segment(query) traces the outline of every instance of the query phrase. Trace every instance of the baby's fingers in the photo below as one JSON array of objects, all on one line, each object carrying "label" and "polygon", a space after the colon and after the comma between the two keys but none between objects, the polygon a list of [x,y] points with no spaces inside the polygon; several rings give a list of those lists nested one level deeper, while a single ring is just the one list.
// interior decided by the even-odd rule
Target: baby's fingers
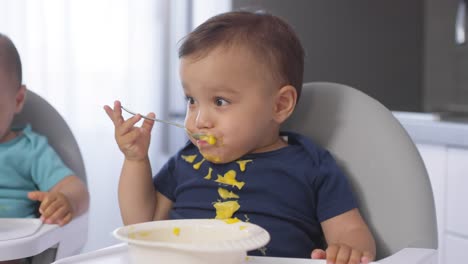
[{"label": "baby's fingers", "polygon": [[362,252],[358,250],[352,250],[350,255],[349,258],[348,262],[344,262],[346,263],[351,264],[357,264],[361,263]]},{"label": "baby's fingers", "polygon": [[135,128],[128,133],[118,138],[117,142],[120,147],[125,149],[130,148],[136,143],[138,139],[141,135],[141,131],[142,132],[140,128]]},{"label": "baby's fingers", "polygon": [[[155,121],[147,119],[145,119],[141,127],[145,130],[149,132],[150,132],[155,122]],[[151,118],[155,118],[156,117],[154,113],[149,113],[147,116]]]},{"label": "baby's fingers", "polygon": [[[328,247],[326,251],[326,255],[327,263],[342,264],[358,264],[359,258],[361,253],[359,251],[359,256],[355,256],[353,261],[352,257],[353,251],[349,246],[342,244],[340,245],[332,245]],[[358,262],[354,262],[355,259]]]},{"label": "baby's fingers", "polygon": [[326,254],[324,250],[320,249],[314,249],[311,253],[311,258],[314,259],[324,259],[326,258]]},{"label": "baby's fingers", "polygon": [[364,252],[361,258],[361,263],[363,264],[367,264],[374,260],[375,258],[375,257],[372,253],[368,252]]},{"label": "baby's fingers", "polygon": [[72,217],[73,217],[71,212],[69,212],[69,213],[65,215],[65,218],[64,216],[61,220],[60,219],[58,224],[61,226],[68,224],[72,219]]},{"label": "baby's fingers", "polygon": [[49,219],[57,210],[63,206],[63,203],[61,202],[57,199],[56,199],[51,202],[50,202],[43,206],[42,207],[42,203],[40,207],[41,218],[44,220]]},{"label": "baby's fingers", "polygon": [[49,193],[47,193],[47,194],[43,200],[41,202],[39,209],[39,211],[41,214],[42,215],[46,212],[50,205],[53,204],[58,197]]},{"label": "baby's fingers", "polygon": [[135,130],[132,130],[135,126],[136,123],[142,119],[140,118],[142,118],[140,114],[136,114],[138,115],[133,116],[127,120],[122,123],[122,124],[118,126],[117,125],[115,130],[116,136],[116,137],[120,137],[126,135],[129,131],[133,132]]},{"label": "baby's fingers", "polygon": [[62,207],[57,208],[55,212],[47,218],[45,218],[46,223],[51,224],[56,224],[63,225],[65,221],[65,220],[69,218],[68,215],[72,216],[71,215],[71,213],[68,207],[64,206],[60,206]]},{"label": "baby's fingers", "polygon": [[105,104],[104,109],[109,118],[110,118],[116,127],[120,125],[120,124],[124,122],[124,120],[122,116],[121,105],[120,101],[115,101],[114,103],[114,107],[113,110],[110,106],[106,105]]}]

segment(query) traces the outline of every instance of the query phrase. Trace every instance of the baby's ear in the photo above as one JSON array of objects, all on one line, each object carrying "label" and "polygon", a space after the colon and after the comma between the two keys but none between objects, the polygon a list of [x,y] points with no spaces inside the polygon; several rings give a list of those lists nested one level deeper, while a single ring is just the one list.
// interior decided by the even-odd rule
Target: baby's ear
[{"label": "baby's ear", "polygon": [[297,99],[297,91],[292,85],[287,85],[280,88],[277,93],[275,101],[274,120],[280,124],[284,122],[293,112],[295,108]]},{"label": "baby's ear", "polygon": [[25,85],[21,85],[20,89],[17,91],[15,99],[16,101],[16,109],[15,113],[20,113],[24,105],[26,98],[27,89]]}]

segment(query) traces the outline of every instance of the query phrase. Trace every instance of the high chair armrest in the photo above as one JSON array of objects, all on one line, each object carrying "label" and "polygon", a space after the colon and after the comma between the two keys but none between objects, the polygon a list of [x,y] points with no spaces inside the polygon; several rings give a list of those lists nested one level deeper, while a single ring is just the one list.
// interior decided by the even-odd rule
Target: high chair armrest
[{"label": "high chair armrest", "polygon": [[19,259],[37,255],[50,248],[57,248],[57,252],[56,259],[62,258],[79,252],[83,246],[87,239],[88,221],[88,211],[86,213],[76,218],[66,225],[62,227],[55,224],[44,224],[39,228],[37,232],[30,236],[10,240],[0,241],[0,261],[7,260]]}]

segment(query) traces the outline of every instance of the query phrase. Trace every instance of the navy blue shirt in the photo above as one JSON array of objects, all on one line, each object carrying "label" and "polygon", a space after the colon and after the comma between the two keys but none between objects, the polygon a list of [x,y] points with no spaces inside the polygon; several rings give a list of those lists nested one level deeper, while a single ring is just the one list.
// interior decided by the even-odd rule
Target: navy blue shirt
[{"label": "navy blue shirt", "polygon": [[[262,226],[270,233],[271,240],[263,250],[249,252],[249,255],[261,255],[265,252],[267,256],[309,258],[312,249],[325,247],[320,222],[348,211],[357,207],[349,183],[329,152],[316,145],[306,138],[298,134],[289,132],[281,134],[288,137],[288,146],[274,151],[246,155],[238,160],[252,160],[245,163],[244,171],[236,161],[224,164],[216,164],[206,161],[202,162],[199,168],[195,170],[194,165],[204,159],[196,147],[190,142],[166,163],[153,180],[156,189],[174,203],[170,215],[170,219],[215,218],[217,212],[212,203],[223,200],[218,192],[220,187],[237,195],[239,197],[226,200],[236,200],[241,207],[231,216]],[[236,181],[244,184],[241,188],[216,182],[219,176],[224,177],[228,171],[234,171]],[[194,161],[187,160],[190,155]]]}]

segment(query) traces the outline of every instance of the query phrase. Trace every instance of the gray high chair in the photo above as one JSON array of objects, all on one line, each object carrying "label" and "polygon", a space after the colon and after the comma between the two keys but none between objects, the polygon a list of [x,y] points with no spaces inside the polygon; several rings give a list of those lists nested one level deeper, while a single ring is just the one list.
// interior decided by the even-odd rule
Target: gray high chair
[{"label": "gray high chair", "polygon": [[333,83],[308,83],[304,85],[299,104],[294,114],[284,125],[283,130],[296,131],[311,138],[315,142],[329,150],[349,177],[359,203],[361,213],[369,225],[376,240],[377,250],[377,258],[380,263],[437,263],[437,231],[434,201],[430,183],[424,164],[415,145],[399,122],[388,109],[374,99],[351,87]]},{"label": "gray high chair", "polygon": [[[88,222],[88,213],[85,213],[64,226],[43,224],[33,235],[11,240],[0,241],[0,261],[5,260],[33,257],[31,259],[33,264],[46,263],[51,263],[55,260],[79,253],[87,240]],[[22,126],[27,123],[31,124],[33,130],[47,137],[49,142],[65,163],[68,166],[86,183],[86,173],[82,157],[77,143],[68,125],[59,113],[45,100],[38,95],[31,91],[27,91],[26,101],[22,112],[15,117],[13,126]]]}]

